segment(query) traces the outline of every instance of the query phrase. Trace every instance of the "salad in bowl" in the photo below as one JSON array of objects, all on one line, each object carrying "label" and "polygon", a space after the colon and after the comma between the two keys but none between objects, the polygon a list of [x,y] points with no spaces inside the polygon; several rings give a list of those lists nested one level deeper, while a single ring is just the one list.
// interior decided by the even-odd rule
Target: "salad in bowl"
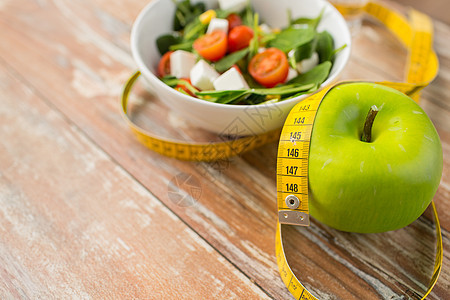
[{"label": "salad in bowl", "polygon": [[[277,1],[263,0],[212,0],[206,1],[184,0],[153,0],[141,13],[133,26],[131,42],[133,56],[140,70],[150,87],[166,103],[196,125],[215,132],[222,132],[238,119],[242,125],[238,135],[261,133],[281,127],[290,109],[307,95],[336,80],[349,58],[351,45],[350,34],[344,19],[331,4],[322,0]],[[263,121],[262,115],[267,116]]]}]

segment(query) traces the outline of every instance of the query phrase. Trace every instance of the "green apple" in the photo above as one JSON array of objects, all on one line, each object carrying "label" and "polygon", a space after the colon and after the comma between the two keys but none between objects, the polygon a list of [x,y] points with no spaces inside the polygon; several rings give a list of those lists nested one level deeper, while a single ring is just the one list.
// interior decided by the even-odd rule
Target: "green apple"
[{"label": "green apple", "polygon": [[[436,130],[425,112],[410,98],[394,89],[372,83],[362,82],[344,84],[334,87],[324,98],[318,110],[311,137],[309,169],[310,214],[319,221],[339,230],[364,233],[382,232],[402,228],[417,219],[429,205],[438,187],[442,173],[443,161],[442,147]],[[379,108],[371,129],[371,139],[366,142],[361,139],[363,129],[369,110],[374,105]]]}]

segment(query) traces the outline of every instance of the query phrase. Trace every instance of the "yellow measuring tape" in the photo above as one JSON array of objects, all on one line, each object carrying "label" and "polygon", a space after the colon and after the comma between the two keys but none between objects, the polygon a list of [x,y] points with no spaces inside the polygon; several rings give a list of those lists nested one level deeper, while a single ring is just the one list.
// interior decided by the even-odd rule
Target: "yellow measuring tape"
[{"label": "yellow measuring tape", "polygon": [[[310,139],[316,113],[324,96],[333,87],[328,87],[306,98],[295,106],[291,111],[280,134],[280,130],[275,130],[261,135],[244,137],[217,143],[190,143],[164,138],[145,131],[134,123],[128,116],[128,103],[129,95],[134,84],[140,75],[138,71],[126,82],[121,101],[123,116],[139,141],[149,148],[161,154],[183,160],[210,161],[222,159],[248,151],[267,143],[279,140],[277,167],[277,189],[278,221],[276,233],[276,251],[277,261],[282,279],[293,296],[297,299],[317,299],[300,282],[293,273],[287,262],[282,243],[282,224],[300,225],[309,226],[308,192],[308,163]],[[431,82],[438,72],[438,59],[432,47],[433,37],[433,28],[430,20],[426,15],[414,10],[410,10],[409,19],[376,2],[369,2],[363,9],[366,13],[383,23],[402,43],[409,51],[406,72],[406,82],[391,82],[385,81],[379,83],[396,89],[418,101],[420,97],[420,91]],[[435,219],[437,241],[436,250],[435,267],[427,290],[422,299],[425,299],[435,285],[441,270],[443,256],[442,239],[439,221],[434,202],[431,202]],[[288,171],[294,166],[298,176],[291,176]]]},{"label": "yellow measuring tape", "polygon": [[[281,134],[278,151],[277,170],[277,188],[278,220],[276,236],[276,251],[277,261],[282,279],[295,299],[317,299],[304,287],[293,273],[287,262],[282,243],[282,237],[281,224],[302,225],[309,226],[308,193],[308,163],[310,139],[316,113],[324,96],[332,87],[323,90],[309,97],[298,104],[292,109],[286,120]],[[375,17],[388,27],[402,42],[410,50],[407,67],[406,83],[382,82],[379,83],[399,90],[418,101],[421,89],[427,85],[437,75],[438,63],[436,55],[432,49],[433,32],[430,20],[427,16],[413,10],[410,15],[410,22],[406,21],[402,16],[376,3],[369,3],[364,9],[369,14]],[[422,299],[427,297],[436,283],[441,269],[443,256],[442,245],[442,239],[437,211],[432,201],[432,206],[435,218],[437,239],[435,265],[428,288]],[[292,176],[292,167],[299,167],[295,170],[296,176]],[[300,138],[293,141],[293,135]]]},{"label": "yellow measuring tape", "polygon": [[280,133],[279,129],[255,136],[250,136],[233,139],[224,142],[206,143],[188,143],[173,139],[164,138],[148,132],[135,124],[128,116],[128,101],[130,92],[134,84],[141,74],[138,70],[127,82],[124,89],[121,102],[123,115],[128,124],[135,135],[140,142],[150,149],[166,156],[176,158],[181,160],[200,161],[211,161],[223,159],[240,154],[271,142],[277,141]]}]

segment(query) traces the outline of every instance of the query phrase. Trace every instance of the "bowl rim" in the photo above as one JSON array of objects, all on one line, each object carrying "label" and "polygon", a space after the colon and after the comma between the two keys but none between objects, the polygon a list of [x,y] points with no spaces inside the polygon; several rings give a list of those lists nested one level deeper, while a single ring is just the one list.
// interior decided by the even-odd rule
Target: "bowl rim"
[{"label": "bowl rim", "polygon": [[[132,26],[130,40],[132,55],[139,70],[143,74],[145,78],[152,78],[152,83],[154,82],[168,93],[174,93],[184,101],[193,101],[201,105],[219,108],[225,108],[235,110],[247,109],[250,107],[260,107],[260,105],[248,104],[234,105],[212,102],[190,96],[178,92],[164,83],[147,67],[138,51],[138,31],[148,12],[150,10],[159,3],[167,0],[152,0],[139,13]],[[321,84],[317,90],[311,93],[302,95],[289,99],[273,103],[265,103],[264,106],[273,107],[295,104],[301,100],[319,91],[325,87],[333,83],[348,63],[350,56],[352,44],[352,38],[347,24],[344,18],[332,4],[324,0],[314,0],[322,3],[322,5],[327,6],[338,16],[345,25],[345,29],[344,35],[349,38],[345,48],[340,54],[345,54],[342,66],[338,69],[333,77],[329,77]]]}]

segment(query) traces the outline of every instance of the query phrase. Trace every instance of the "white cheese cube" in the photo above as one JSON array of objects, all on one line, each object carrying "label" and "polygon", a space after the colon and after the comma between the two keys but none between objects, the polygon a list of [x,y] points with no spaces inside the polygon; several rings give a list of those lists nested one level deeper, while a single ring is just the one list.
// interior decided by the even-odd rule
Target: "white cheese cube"
[{"label": "white cheese cube", "polygon": [[192,84],[202,90],[210,90],[214,89],[213,81],[219,77],[219,74],[213,67],[203,60],[199,60],[196,64],[190,71],[190,79]]},{"label": "white cheese cube", "polygon": [[257,52],[260,53],[261,53],[267,50],[267,49],[263,47],[259,47],[261,48],[258,48]]},{"label": "white cheese cube", "polygon": [[170,56],[170,74],[178,78],[189,78],[191,69],[192,69],[196,62],[196,56],[192,53],[182,50],[178,50],[173,52]]},{"label": "white cheese cube", "polygon": [[259,30],[265,34],[268,34],[272,32],[272,30],[267,24],[263,23],[264,24],[259,25]]},{"label": "white cheese cube", "polygon": [[215,18],[211,20],[208,26],[207,33],[210,33],[216,31],[222,31],[226,34],[228,34],[228,20],[225,19]]},{"label": "white cheese cube", "polygon": [[294,68],[289,68],[288,74],[286,80],[286,82],[298,76],[298,74],[297,70],[293,69]]},{"label": "white cheese cube", "polygon": [[288,58],[292,58],[294,56],[295,52],[295,50],[290,50],[287,54]]},{"label": "white cheese cube", "polygon": [[225,10],[227,10],[231,12],[240,12],[245,8],[247,4],[247,0],[218,0],[220,9]]},{"label": "white cheese cube", "polygon": [[314,52],[310,58],[304,59],[297,63],[297,70],[299,73],[303,73],[307,72],[315,67],[319,62],[319,57],[317,53],[318,52]]},{"label": "white cheese cube", "polygon": [[218,90],[231,90],[244,89],[248,89],[249,87],[243,76],[233,67],[232,67],[221,75],[216,79],[214,80],[213,84],[215,89]]}]

